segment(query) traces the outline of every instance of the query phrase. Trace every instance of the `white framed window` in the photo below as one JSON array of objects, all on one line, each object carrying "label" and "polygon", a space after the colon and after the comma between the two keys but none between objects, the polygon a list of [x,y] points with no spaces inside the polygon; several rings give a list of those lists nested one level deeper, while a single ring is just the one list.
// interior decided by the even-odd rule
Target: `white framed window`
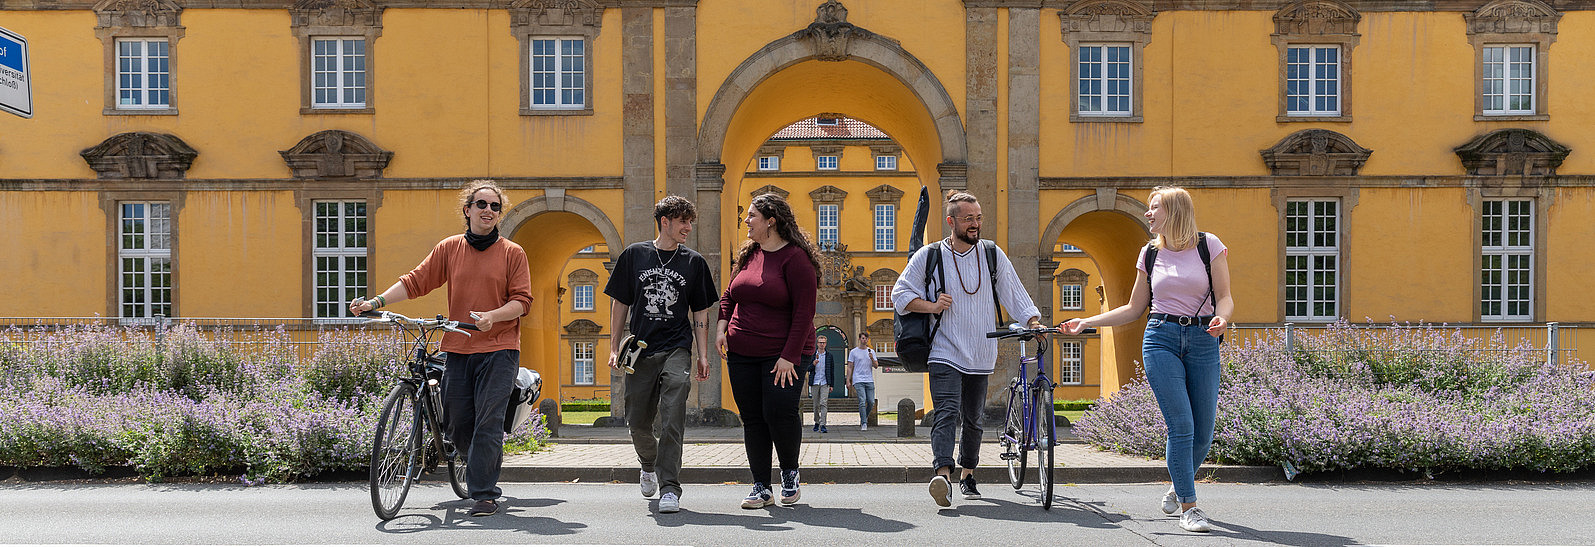
[{"label": "white framed window", "polygon": [[758,171],[780,171],[780,156],[761,156],[758,160]]},{"label": "white framed window", "polygon": [[1080,310],[1083,306],[1083,285],[1079,284],[1064,284],[1059,286],[1060,294],[1060,309],[1069,310]]},{"label": "white framed window", "polygon": [[596,245],[591,245],[584,248],[579,251],[581,253],[592,253],[596,252]]},{"label": "white framed window", "polygon": [[816,157],[816,170],[836,170],[839,168],[838,164],[839,156],[833,155],[820,155]]},{"label": "white framed window", "polygon": [[895,341],[883,341],[881,342],[877,342],[874,349],[879,353],[896,353]]},{"label": "white framed window", "polygon": [[1077,247],[1070,244],[1062,243],[1058,245],[1057,249],[1059,252],[1074,253],[1083,253],[1084,251]]},{"label": "white framed window", "polygon": [[876,161],[876,165],[875,169],[878,171],[897,171],[897,157],[890,155],[880,155],[875,157]]},{"label": "white framed window", "polygon": [[587,84],[586,65],[586,40],[579,37],[548,37],[530,39],[530,108],[535,109],[585,109],[587,104],[586,97]]},{"label": "white framed window", "polygon": [[1533,315],[1534,201],[1522,199],[1485,200],[1482,205],[1480,316],[1484,320],[1507,321],[1530,321]]},{"label": "white framed window", "polygon": [[572,382],[577,385],[593,385],[596,381],[595,356],[595,342],[580,341],[572,343],[573,352],[572,357],[573,369]]},{"label": "white framed window", "polygon": [[822,116],[815,119],[815,124],[818,126],[835,126],[839,125],[839,118]]},{"label": "white framed window", "polygon": [[1060,385],[1079,385],[1083,383],[1083,342],[1065,341],[1057,345],[1058,372],[1056,383]]},{"label": "white framed window", "polygon": [[1483,63],[1482,72],[1482,109],[1484,115],[1531,115],[1536,113],[1536,47],[1532,45],[1492,45],[1481,48]]},{"label": "white framed window", "polygon": [[1286,82],[1286,103],[1287,116],[1340,116],[1341,67],[1340,60],[1340,47],[1335,45],[1306,45],[1287,47]]},{"label": "white framed window", "polygon": [[1130,44],[1085,44],[1080,47],[1078,54],[1079,59],[1077,89],[1079,116],[1132,116],[1132,49]]},{"label": "white framed window", "polygon": [[816,239],[821,246],[827,248],[833,248],[839,243],[839,204],[822,204],[817,206],[817,230]]},{"label": "white framed window", "polygon": [[889,251],[895,251],[896,245],[896,206],[889,204],[875,204],[874,209],[874,250],[878,252]]},{"label": "white framed window", "polygon": [[171,317],[173,309],[171,207],[170,202],[122,202],[120,206],[119,269],[120,316],[123,320],[152,318],[157,315]]},{"label": "white framed window", "polygon": [[572,299],[573,311],[594,311],[594,302],[595,286],[588,284],[581,284],[574,286],[572,291],[573,295]]},{"label": "white framed window", "polygon": [[319,37],[311,39],[312,79],[312,107],[317,108],[364,108],[366,104],[366,40],[362,37]]},{"label": "white framed window", "polygon": [[1339,202],[1335,200],[1291,200],[1286,203],[1285,264],[1285,315],[1288,320],[1316,321],[1333,321],[1338,318],[1340,241]]},{"label": "white framed window", "polygon": [[891,311],[895,309],[891,295],[893,288],[893,284],[875,284],[873,287],[873,302],[875,311]]},{"label": "white framed window", "polygon": [[116,39],[117,99],[116,108],[121,110],[170,109],[170,96],[171,86],[169,42],[165,39]]},{"label": "white framed window", "polygon": [[359,296],[365,296],[368,290],[368,249],[367,204],[363,201],[315,201],[314,206],[314,247],[312,253],[315,266],[315,319],[346,318],[348,302]]}]

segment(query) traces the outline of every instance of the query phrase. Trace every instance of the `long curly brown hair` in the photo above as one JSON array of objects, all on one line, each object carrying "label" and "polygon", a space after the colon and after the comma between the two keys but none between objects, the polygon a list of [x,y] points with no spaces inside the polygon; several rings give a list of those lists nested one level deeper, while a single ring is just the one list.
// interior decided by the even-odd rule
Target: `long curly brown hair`
[{"label": "long curly brown hair", "polygon": [[[753,198],[750,207],[758,211],[761,216],[775,220],[774,228],[780,237],[803,250],[813,266],[818,279],[820,271],[820,265],[811,242],[811,236],[798,225],[788,202],[778,194],[766,193]],[[742,270],[751,258],[754,250],[758,248],[758,243],[750,239],[744,242],[737,252],[732,277]]]}]

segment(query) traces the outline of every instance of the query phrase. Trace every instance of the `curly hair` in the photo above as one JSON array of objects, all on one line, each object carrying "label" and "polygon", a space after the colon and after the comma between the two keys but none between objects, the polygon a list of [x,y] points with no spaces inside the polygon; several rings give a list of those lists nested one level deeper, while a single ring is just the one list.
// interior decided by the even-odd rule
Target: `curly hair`
[{"label": "curly hair", "polygon": [[[775,220],[774,228],[780,237],[803,250],[813,266],[818,279],[821,268],[810,240],[810,235],[798,225],[788,202],[778,194],[767,193],[754,197],[749,207],[758,211],[761,216]],[[746,266],[758,244],[758,243],[748,239],[737,252],[733,272],[733,277]]]},{"label": "curly hair", "polygon": [[667,218],[689,221],[696,221],[696,209],[692,202],[680,196],[670,195],[657,202],[654,208],[653,215],[657,229],[661,220]]},{"label": "curly hair", "polygon": [[491,180],[479,179],[468,182],[462,189],[459,195],[459,206],[462,211],[462,217],[466,230],[470,230],[469,215],[465,209],[469,208],[474,197],[477,192],[484,189],[492,190],[497,196],[503,207],[508,208],[507,196],[501,187]]}]

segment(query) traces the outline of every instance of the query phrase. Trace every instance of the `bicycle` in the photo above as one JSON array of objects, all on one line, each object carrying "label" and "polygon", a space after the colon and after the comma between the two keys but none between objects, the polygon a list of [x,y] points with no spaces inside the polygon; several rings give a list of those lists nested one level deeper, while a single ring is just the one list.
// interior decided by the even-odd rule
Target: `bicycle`
[{"label": "bicycle", "polygon": [[[1041,491],[1041,502],[1044,510],[1050,510],[1053,500],[1053,486],[1054,448],[1057,444],[1055,422],[1053,383],[1046,373],[1044,356],[1050,345],[1048,335],[1062,333],[1057,327],[1028,328],[1015,323],[1004,330],[987,333],[988,338],[1019,338],[1020,373],[1010,382],[1006,419],[999,440],[1002,451],[999,457],[1006,461],[1011,486],[1017,491],[1024,485],[1029,451],[1037,452],[1038,483]],[[1025,357],[1025,343],[1031,340],[1038,340],[1038,348],[1034,357]],[[1035,377],[1027,378],[1028,366],[1035,364]]]},{"label": "bicycle", "polygon": [[466,486],[464,455],[454,449],[452,442],[445,438],[441,388],[445,361],[442,354],[429,351],[433,336],[442,331],[471,335],[466,330],[478,330],[475,325],[449,320],[440,315],[433,319],[413,319],[390,311],[373,311],[360,315],[372,319],[366,323],[391,323],[397,325],[407,337],[413,337],[414,352],[405,361],[406,376],[401,376],[387,397],[376,428],[370,460],[369,485],[373,507],[379,519],[388,520],[396,517],[413,483],[419,480],[422,474],[434,472],[440,464],[446,462],[453,491],[461,499],[470,497]]}]

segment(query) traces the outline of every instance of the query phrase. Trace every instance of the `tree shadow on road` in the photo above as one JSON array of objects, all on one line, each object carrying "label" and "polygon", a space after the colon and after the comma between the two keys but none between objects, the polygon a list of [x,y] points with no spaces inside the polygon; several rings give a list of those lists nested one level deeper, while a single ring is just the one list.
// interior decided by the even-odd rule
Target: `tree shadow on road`
[{"label": "tree shadow on road", "polygon": [[1308,547],[1330,547],[1362,545],[1363,543],[1348,537],[1308,532],[1260,530],[1223,521],[1210,519],[1214,531],[1207,533],[1187,533],[1179,529],[1177,522],[1171,519],[1168,523],[1175,531],[1154,533],[1157,536],[1191,536],[1212,537],[1230,542],[1251,541],[1271,544]]},{"label": "tree shadow on road", "polygon": [[952,508],[941,509],[937,514],[948,517],[966,517],[1015,522],[1028,522],[1035,523],[1052,522],[1063,523],[1088,528],[1118,528],[1118,522],[1126,520],[1126,516],[1107,513],[1089,503],[1062,497],[1055,497],[1055,501],[1050,511],[1040,508],[1039,493],[1026,491],[1020,493],[1035,501],[1028,503],[1021,503],[987,497],[980,500],[965,501]]},{"label": "tree shadow on road", "polygon": [[379,532],[398,535],[455,530],[501,530],[523,532],[540,536],[576,534],[588,525],[577,522],[566,522],[547,517],[530,515],[530,509],[548,507],[563,503],[563,500],[506,497],[501,499],[498,514],[484,517],[472,517],[468,514],[474,501],[469,499],[453,500],[436,504],[429,508],[404,511],[393,520],[378,523],[374,528]]},{"label": "tree shadow on road", "polygon": [[839,528],[857,532],[878,533],[900,532],[915,528],[914,524],[880,517],[866,513],[861,509],[839,508],[820,508],[801,504],[785,507],[773,506],[760,510],[747,510],[734,514],[694,512],[686,509],[674,514],[659,514],[655,502],[653,516],[658,525],[664,527],[678,527],[686,525],[723,526],[738,526],[755,531],[773,531],[792,530],[794,524],[816,527]]}]

